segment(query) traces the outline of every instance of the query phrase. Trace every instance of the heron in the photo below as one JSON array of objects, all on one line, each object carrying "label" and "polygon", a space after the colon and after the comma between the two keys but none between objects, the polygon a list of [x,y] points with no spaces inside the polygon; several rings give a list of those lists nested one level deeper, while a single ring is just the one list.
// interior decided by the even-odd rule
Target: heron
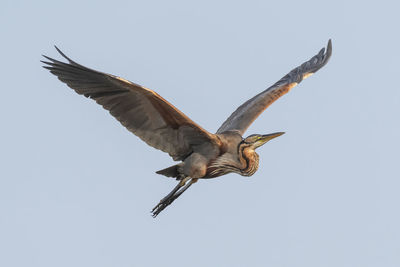
[{"label": "heron", "polygon": [[270,87],[245,102],[232,113],[214,134],[207,131],[154,91],[120,77],[91,69],[77,63],[65,55],[59,48],[55,47],[58,52],[67,62],[63,62],[44,55],[48,61],[42,60],[43,66],[77,93],[94,100],[110,113],[127,129],[149,145],[168,154],[175,161],[180,162],[155,173],[176,179],[178,183],[151,211],[153,217],[157,217],[160,213],[192,185],[200,179],[206,179],[219,177],[229,173],[236,173],[243,176],[251,176],[257,171],[259,164],[259,156],[255,150],[274,138],[281,136],[285,132],[278,132],[267,134],[253,134],[243,138],[244,134],[248,128],[259,115],[276,100],[288,92],[302,81],[323,67],[328,61],[332,52],[332,43],[329,38],[328,44],[309,60],[294,69]]}]

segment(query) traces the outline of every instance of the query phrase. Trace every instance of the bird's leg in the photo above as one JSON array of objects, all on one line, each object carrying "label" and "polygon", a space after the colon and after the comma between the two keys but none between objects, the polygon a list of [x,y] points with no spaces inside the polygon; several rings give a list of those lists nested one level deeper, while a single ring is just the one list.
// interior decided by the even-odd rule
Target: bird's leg
[{"label": "bird's leg", "polygon": [[152,209],[153,217],[155,217],[166,207],[172,203],[171,198],[172,200],[173,195],[181,188],[183,187],[190,178],[191,177],[186,177],[181,180],[180,181],[178,184],[170,193],[160,200],[160,202]]},{"label": "bird's leg", "polygon": [[199,180],[196,178],[192,178],[184,187],[179,190],[172,196],[170,202],[171,200],[171,203],[176,199],[185,191],[193,184]]},{"label": "bird's leg", "polygon": [[[179,183],[167,196],[160,200],[160,201],[152,210],[152,215],[154,218],[163,210],[168,206],[176,199],[186,190],[194,183],[199,179],[193,179],[189,177],[186,177],[179,182]],[[188,183],[186,181],[190,180]]]},{"label": "bird's leg", "polygon": [[178,184],[170,193],[160,200],[160,203],[164,203],[169,201],[168,200],[172,198],[175,193],[184,186],[187,180],[181,180]]}]

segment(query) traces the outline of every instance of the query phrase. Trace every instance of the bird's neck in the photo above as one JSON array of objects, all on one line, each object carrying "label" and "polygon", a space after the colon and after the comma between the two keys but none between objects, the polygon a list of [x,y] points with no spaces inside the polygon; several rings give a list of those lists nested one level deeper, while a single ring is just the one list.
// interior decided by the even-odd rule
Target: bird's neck
[{"label": "bird's neck", "polygon": [[249,147],[239,147],[239,159],[241,163],[242,167],[240,170],[241,175],[246,176],[250,176],[254,174],[257,170],[259,165],[259,156],[255,151],[255,150]]},{"label": "bird's neck", "polygon": [[234,172],[243,176],[251,176],[257,171],[259,162],[259,157],[257,153],[247,144],[242,143],[238,146],[236,151],[232,151],[226,152],[221,155],[215,159],[211,161],[207,171],[207,177],[212,178]]}]

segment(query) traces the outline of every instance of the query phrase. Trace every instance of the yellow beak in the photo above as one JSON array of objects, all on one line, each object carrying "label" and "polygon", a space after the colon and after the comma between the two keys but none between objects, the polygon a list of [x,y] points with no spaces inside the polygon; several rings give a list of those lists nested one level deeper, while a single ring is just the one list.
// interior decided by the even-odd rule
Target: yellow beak
[{"label": "yellow beak", "polygon": [[261,146],[267,142],[271,140],[284,134],[286,132],[278,132],[276,133],[269,134],[263,135],[261,136],[259,140],[257,140],[256,144],[255,142],[255,146],[256,148]]}]

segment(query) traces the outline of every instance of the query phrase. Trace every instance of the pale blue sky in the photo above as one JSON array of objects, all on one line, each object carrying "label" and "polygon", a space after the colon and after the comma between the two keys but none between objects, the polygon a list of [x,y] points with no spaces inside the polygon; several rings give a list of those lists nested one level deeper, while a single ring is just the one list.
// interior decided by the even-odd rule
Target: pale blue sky
[{"label": "pale blue sky", "polygon": [[[399,76],[399,4],[395,1],[146,1],[6,1],[2,2],[0,12],[2,99],[0,110],[2,125],[0,135],[0,266],[36,267],[181,266],[251,267],[266,266],[400,266],[400,212],[399,138],[400,90],[397,80]],[[321,70],[271,106],[251,127],[246,134],[285,131],[284,135],[260,148],[260,169],[253,177],[247,178],[232,174],[219,179],[200,181],[155,220],[150,215],[151,208],[175,186],[175,181],[156,175],[155,171],[173,164],[168,155],[149,147],[125,129],[101,107],[74,92],[41,67],[41,54],[60,58],[53,47],[54,43],[74,60],[89,67],[120,76],[155,90],[208,130],[214,132],[238,105],[275,82],[293,68],[307,60],[325,46],[330,37],[333,42],[333,54],[330,62]]]}]

